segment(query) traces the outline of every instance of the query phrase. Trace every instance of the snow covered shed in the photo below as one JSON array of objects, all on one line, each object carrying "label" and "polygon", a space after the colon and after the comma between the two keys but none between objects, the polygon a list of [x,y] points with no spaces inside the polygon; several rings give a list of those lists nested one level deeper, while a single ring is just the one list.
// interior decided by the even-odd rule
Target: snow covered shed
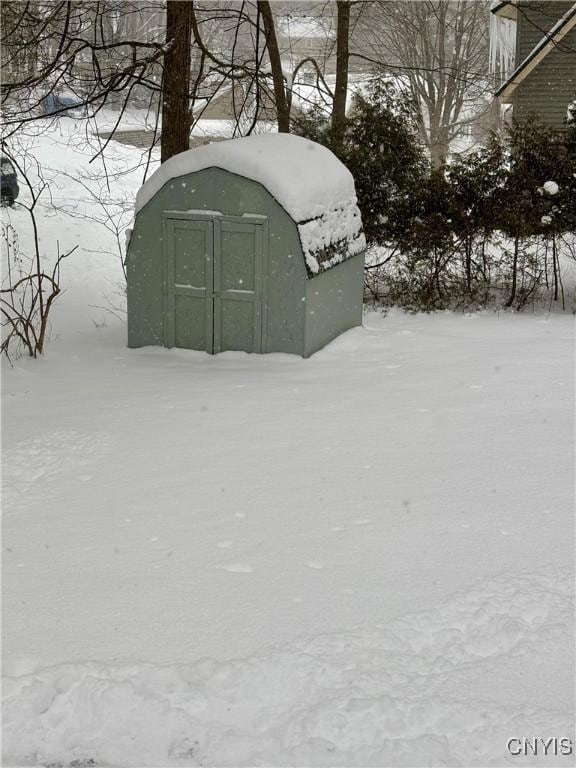
[{"label": "snow covered shed", "polygon": [[304,138],[286,134],[268,134],[213,143],[174,156],[161,166],[139,190],[136,201],[136,216],[127,251],[128,346],[159,345],[209,351],[283,352],[309,356],[347,329],[361,324],[365,241],[351,173],[328,149]]}]

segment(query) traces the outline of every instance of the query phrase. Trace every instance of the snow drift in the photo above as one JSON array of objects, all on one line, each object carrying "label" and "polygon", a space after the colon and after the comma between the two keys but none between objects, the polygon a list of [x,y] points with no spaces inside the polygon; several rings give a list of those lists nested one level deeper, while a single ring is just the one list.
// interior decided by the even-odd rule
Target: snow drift
[{"label": "snow drift", "polygon": [[[223,663],[206,659],[193,664],[151,665],[63,664],[5,682],[4,749],[8,762],[121,766],[307,766],[486,766],[506,763],[506,739],[530,733],[570,738],[573,715],[561,699],[533,697],[544,677],[552,685],[571,671],[558,662],[572,645],[572,575],[553,571],[497,576],[456,594],[431,611],[410,614],[390,624],[304,639],[250,657]],[[498,701],[491,697],[497,680],[499,692]]]}]

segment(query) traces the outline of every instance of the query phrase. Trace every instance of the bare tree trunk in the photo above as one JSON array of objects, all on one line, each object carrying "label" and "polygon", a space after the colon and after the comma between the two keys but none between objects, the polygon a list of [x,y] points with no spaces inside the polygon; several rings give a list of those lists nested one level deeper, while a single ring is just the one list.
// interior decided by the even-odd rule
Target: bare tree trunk
[{"label": "bare tree trunk", "polygon": [[553,235],[552,240],[552,247],[553,269],[554,300],[554,301],[558,301],[559,279],[558,281],[559,270],[559,266],[556,245],[556,237],[557,236]]},{"label": "bare tree trunk", "polygon": [[516,297],[517,285],[518,259],[519,255],[519,236],[517,235],[514,240],[514,249],[512,269],[512,283],[511,292],[508,300],[505,305],[506,308],[510,308],[512,305]]},{"label": "bare tree trunk", "polygon": [[336,145],[340,145],[343,139],[346,122],[346,102],[348,82],[349,39],[350,5],[349,0],[337,0],[336,79],[331,122],[333,139]]},{"label": "bare tree trunk", "polygon": [[468,237],[466,241],[465,254],[466,285],[469,294],[471,293],[472,279],[472,238]]},{"label": "bare tree trunk", "polygon": [[446,127],[441,125],[430,128],[430,155],[433,168],[438,169],[445,165],[449,151],[450,141]]},{"label": "bare tree trunk", "polygon": [[189,149],[189,141],[191,122],[191,112],[189,102],[191,57],[192,3],[185,0],[167,0],[166,39],[167,48],[164,59],[162,110],[161,161],[163,163],[174,155]]},{"label": "bare tree trunk", "polygon": [[269,0],[258,0],[257,5],[263,19],[266,38],[266,45],[271,67],[279,132],[290,132],[290,109],[286,93],[280,55],[271,8]]}]

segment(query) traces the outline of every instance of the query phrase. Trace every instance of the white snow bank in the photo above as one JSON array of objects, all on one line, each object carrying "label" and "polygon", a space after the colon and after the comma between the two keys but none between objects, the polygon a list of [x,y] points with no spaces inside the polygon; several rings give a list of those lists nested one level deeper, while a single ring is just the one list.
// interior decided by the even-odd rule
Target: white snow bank
[{"label": "white snow bank", "polygon": [[[178,154],[162,164],[138,192],[135,209],[137,213],[171,179],[211,167],[217,167],[261,183],[297,223],[306,262],[313,273],[328,268],[363,250],[365,243],[352,175],[330,150],[310,140],[289,134],[264,134],[214,143]],[[311,264],[317,265],[319,269],[312,269]]]},{"label": "white snow bank", "polygon": [[457,593],[432,610],[410,614],[385,626],[364,627],[345,634],[320,635],[271,649],[253,657],[223,663],[210,660],[175,665],[130,664],[107,666],[94,663],[58,665],[20,678],[8,678],[4,687],[4,763],[46,763],[127,766],[233,766],[272,765],[357,766],[504,765],[507,738],[537,734],[570,737],[574,714],[563,696],[561,680],[573,679],[571,646],[573,641],[572,578],[569,573],[547,570],[539,572],[503,573]]}]

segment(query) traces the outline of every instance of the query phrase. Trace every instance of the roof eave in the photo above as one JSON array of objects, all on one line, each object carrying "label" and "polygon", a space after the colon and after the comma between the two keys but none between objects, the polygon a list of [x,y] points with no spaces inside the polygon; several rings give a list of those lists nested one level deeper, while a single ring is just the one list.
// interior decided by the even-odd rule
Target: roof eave
[{"label": "roof eave", "polygon": [[515,20],[517,19],[517,0],[495,0],[490,9],[491,13],[501,18],[505,18]]},{"label": "roof eave", "polygon": [[576,26],[576,2],[558,22],[542,39],[515,70],[507,80],[496,90],[495,95],[504,101],[510,98],[518,86],[546,57],[564,37],[570,31]]}]

